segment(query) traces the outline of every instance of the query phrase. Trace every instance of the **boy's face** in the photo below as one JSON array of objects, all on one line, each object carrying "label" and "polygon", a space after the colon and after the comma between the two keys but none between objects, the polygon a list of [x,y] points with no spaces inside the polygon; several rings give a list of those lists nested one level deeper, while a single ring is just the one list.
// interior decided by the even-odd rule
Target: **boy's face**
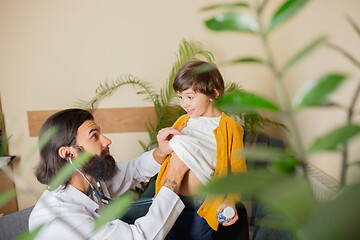
[{"label": "boy's face", "polygon": [[178,93],[180,100],[180,106],[186,111],[189,116],[193,118],[201,116],[206,117],[216,117],[220,116],[220,113],[218,109],[213,106],[211,98],[204,94],[199,92],[196,92],[191,88],[188,89]]}]

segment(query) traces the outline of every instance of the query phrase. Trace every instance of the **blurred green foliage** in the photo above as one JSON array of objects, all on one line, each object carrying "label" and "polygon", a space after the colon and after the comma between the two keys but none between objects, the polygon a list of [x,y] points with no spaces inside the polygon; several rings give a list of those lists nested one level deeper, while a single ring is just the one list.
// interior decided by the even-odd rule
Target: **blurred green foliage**
[{"label": "blurred green foliage", "polygon": [[[336,50],[360,68],[359,61],[347,51],[337,45],[329,42],[327,37],[321,36],[305,46],[295,54],[281,67],[277,67],[268,38],[280,25],[284,24],[293,17],[310,1],[306,0],[285,0],[275,11],[268,22],[263,21],[264,10],[268,5],[268,0],[257,1],[243,1],[238,3],[220,4],[204,7],[203,11],[217,11],[214,16],[205,21],[206,27],[217,32],[230,31],[254,35],[260,39],[266,58],[260,58],[256,56],[244,56],[228,61],[233,64],[258,64],[270,69],[277,96],[278,104],[271,102],[258,94],[239,92],[234,92],[224,96],[215,103],[221,108],[225,108],[230,111],[241,111],[266,110],[278,115],[282,119],[289,130],[290,147],[282,152],[277,150],[260,148],[245,149],[242,154],[253,161],[268,159],[270,168],[262,169],[252,169],[245,175],[233,175],[218,180],[203,188],[203,194],[219,194],[235,192],[242,194],[245,199],[255,199],[262,203],[270,213],[281,214],[287,221],[276,227],[290,231],[300,240],[315,239],[360,239],[360,230],[358,226],[360,219],[360,212],[357,207],[360,199],[360,185],[356,183],[345,186],[346,172],[348,165],[347,143],[360,134],[360,124],[353,121],[354,107],[360,91],[360,86],[355,90],[351,106],[346,108],[330,101],[329,97],[347,78],[346,74],[336,72],[326,73],[305,84],[296,94],[292,101],[288,99],[284,84],[284,73],[315,51],[318,47],[326,45]],[[340,188],[336,195],[327,201],[319,201],[315,199],[314,192],[308,181],[306,169],[302,167],[310,155],[318,151],[330,151],[335,153],[342,152],[343,160]],[[295,122],[296,114],[304,108],[315,107],[338,107],[348,112],[348,118],[345,124],[314,140],[306,149],[300,140],[298,128]],[[360,37],[359,26],[348,16],[348,21]],[[304,174],[296,174],[296,169],[302,169]]]}]

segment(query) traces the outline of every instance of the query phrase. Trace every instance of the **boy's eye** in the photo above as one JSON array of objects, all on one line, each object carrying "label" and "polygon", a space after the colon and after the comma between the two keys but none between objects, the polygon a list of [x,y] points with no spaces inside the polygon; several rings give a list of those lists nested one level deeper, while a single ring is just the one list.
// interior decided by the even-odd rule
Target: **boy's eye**
[{"label": "boy's eye", "polygon": [[193,99],[195,97],[191,96],[188,96],[189,99]]}]

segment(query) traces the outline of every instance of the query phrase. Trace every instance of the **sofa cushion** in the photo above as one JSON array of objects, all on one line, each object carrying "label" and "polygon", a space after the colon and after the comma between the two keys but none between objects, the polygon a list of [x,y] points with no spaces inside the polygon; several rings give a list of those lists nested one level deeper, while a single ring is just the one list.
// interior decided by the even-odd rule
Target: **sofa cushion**
[{"label": "sofa cushion", "polygon": [[4,240],[11,240],[25,231],[28,230],[28,222],[29,216],[34,206],[28,208],[0,217],[0,227],[1,239]]}]

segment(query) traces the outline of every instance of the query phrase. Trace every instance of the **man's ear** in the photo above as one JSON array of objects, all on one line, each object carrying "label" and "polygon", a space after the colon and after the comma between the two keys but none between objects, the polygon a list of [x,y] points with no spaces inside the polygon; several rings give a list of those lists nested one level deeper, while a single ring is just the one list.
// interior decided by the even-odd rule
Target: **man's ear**
[{"label": "man's ear", "polygon": [[63,146],[59,148],[58,153],[60,157],[66,160],[68,160],[68,157],[72,155],[70,147]]}]

